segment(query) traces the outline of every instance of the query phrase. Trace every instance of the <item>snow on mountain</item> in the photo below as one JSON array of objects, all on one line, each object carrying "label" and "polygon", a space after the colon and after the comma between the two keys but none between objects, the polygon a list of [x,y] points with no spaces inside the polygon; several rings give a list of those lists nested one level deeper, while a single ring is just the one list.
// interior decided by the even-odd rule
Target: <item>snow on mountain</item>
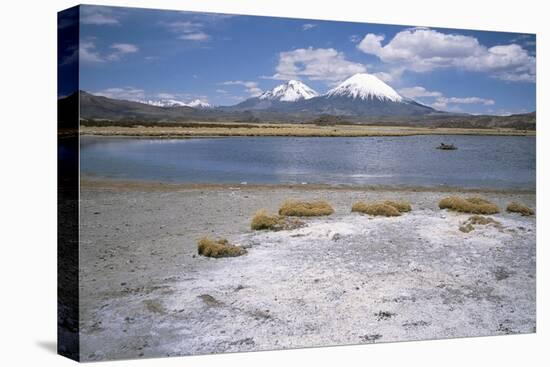
[{"label": "snow on mountain", "polygon": [[207,102],[203,101],[199,99],[196,99],[186,104],[187,106],[197,108],[209,108],[212,106]]},{"label": "snow on mountain", "polygon": [[325,95],[327,97],[349,97],[354,99],[371,100],[376,99],[380,101],[403,102],[405,101],[403,97],[398,94],[395,90],[374,75],[364,73],[360,73],[352,76],[344,81],[334,88],[328,91]]},{"label": "snow on mountain", "polygon": [[212,106],[206,102],[199,99],[196,99],[192,101],[187,103],[180,101],[172,99],[164,99],[160,100],[143,100],[138,102],[159,107],[182,107],[205,108],[209,108]]},{"label": "snow on mountain", "polygon": [[170,107],[181,106],[185,106],[187,105],[183,102],[175,100],[167,99],[163,99],[165,100],[142,100],[138,101],[138,102],[158,107]]},{"label": "snow on mountain", "polygon": [[274,100],[286,102],[294,102],[300,100],[306,100],[318,96],[318,93],[303,83],[299,81],[294,80],[290,80],[285,83],[277,86],[271,90],[265,92],[258,97],[261,100]]}]

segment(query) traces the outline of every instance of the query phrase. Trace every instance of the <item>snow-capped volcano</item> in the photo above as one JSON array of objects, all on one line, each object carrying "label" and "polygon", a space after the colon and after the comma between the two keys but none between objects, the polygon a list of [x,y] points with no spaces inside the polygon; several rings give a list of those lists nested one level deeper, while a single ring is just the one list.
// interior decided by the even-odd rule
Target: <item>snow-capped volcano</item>
[{"label": "snow-capped volcano", "polygon": [[184,102],[172,99],[163,99],[161,100],[148,100],[138,101],[141,103],[159,107],[182,107],[205,108],[209,108],[212,106],[206,102],[199,99],[196,99],[190,102]]},{"label": "snow-capped volcano", "polygon": [[300,100],[306,100],[318,96],[317,92],[308,86],[301,82],[296,80],[290,80],[285,83],[277,86],[271,90],[265,92],[258,97],[261,100],[279,101],[288,102],[294,102]]},{"label": "snow-capped volcano", "polygon": [[391,87],[372,74],[359,73],[350,77],[323,95],[319,95],[313,90],[301,82],[292,80],[280,85],[269,91],[265,92],[258,97],[250,98],[234,106],[228,108],[235,111],[257,111],[261,110],[279,113],[295,113],[303,115],[365,116],[404,116],[430,114],[434,109],[401,96]]},{"label": "snow-capped volcano", "polygon": [[380,101],[404,102],[404,98],[397,93],[394,89],[372,74],[360,73],[352,76],[347,79],[334,88],[328,91],[324,96],[331,97],[349,97],[355,99],[368,100],[372,100],[376,99]]}]

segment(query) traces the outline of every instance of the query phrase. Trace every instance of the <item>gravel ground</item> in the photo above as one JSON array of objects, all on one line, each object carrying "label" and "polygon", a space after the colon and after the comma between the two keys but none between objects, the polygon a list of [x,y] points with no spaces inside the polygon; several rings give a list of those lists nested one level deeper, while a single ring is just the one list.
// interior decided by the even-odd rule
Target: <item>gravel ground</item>
[{"label": "gravel ground", "polygon": [[[441,191],[355,190],[302,189],[279,187],[258,188],[234,187],[178,188],[157,190],[136,186],[130,190],[84,185],[81,194],[80,300],[81,352],[83,360],[119,359],[337,345],[536,332],[535,291],[536,218],[504,213],[492,216],[503,226],[477,226],[471,233],[462,233],[457,227],[470,216],[439,210],[437,201],[450,194]],[[266,208],[274,212],[286,198],[327,200],[335,207],[335,213],[329,217],[308,219],[305,227],[291,231],[271,232],[252,232],[248,226],[255,210]],[[414,211],[395,218],[375,218],[350,212],[352,202],[358,200],[403,199],[411,202]],[[197,256],[197,239],[204,235],[225,237],[232,242],[247,247],[248,254],[235,258],[214,259]],[[535,194],[492,193],[481,194],[504,208],[509,201],[518,200],[534,208]]]}]

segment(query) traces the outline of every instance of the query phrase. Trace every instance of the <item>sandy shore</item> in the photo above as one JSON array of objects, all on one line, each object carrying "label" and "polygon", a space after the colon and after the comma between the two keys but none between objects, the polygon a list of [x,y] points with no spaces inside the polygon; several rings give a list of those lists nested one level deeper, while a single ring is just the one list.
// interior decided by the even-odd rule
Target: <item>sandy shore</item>
[{"label": "sandy shore", "polygon": [[[81,348],[83,360],[94,360],[257,350],[535,332],[535,218],[503,213],[493,216],[503,227],[479,226],[469,234],[457,229],[469,215],[441,211],[436,205],[446,190],[402,190],[267,186],[263,187],[195,186],[151,184],[125,185],[86,180],[81,186]],[[308,219],[306,227],[290,231],[272,232],[252,232],[249,227],[251,217],[260,207],[274,211],[286,198],[326,199],[335,207],[335,214],[324,218]],[[413,212],[394,218],[377,218],[349,213],[352,202],[361,199],[375,200],[392,198],[406,199],[413,205]],[[237,258],[213,259],[196,255],[196,240],[204,235],[221,236],[248,248],[248,254]],[[535,193],[488,192],[482,194],[503,208],[513,199],[535,208]]]}]

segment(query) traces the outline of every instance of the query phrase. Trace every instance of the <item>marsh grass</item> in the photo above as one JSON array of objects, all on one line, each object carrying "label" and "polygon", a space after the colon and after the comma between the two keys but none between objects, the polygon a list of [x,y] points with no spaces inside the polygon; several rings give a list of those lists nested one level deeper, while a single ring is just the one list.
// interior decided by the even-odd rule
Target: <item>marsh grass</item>
[{"label": "marsh grass", "polygon": [[464,222],[459,226],[459,230],[465,233],[468,233],[474,230],[476,225],[492,225],[497,228],[502,228],[502,224],[498,221],[497,221],[492,218],[479,215],[473,215]]},{"label": "marsh grass", "polygon": [[243,255],[247,253],[247,251],[241,247],[230,244],[227,239],[221,238],[217,240],[212,240],[207,237],[202,237],[198,242],[198,254],[203,256],[210,257],[218,258],[227,257],[234,257]]},{"label": "marsh grass", "polygon": [[297,219],[288,218],[281,215],[274,214],[270,214],[264,209],[260,209],[262,210],[257,211],[252,219],[251,224],[251,230],[270,230],[275,231],[296,229],[304,225],[304,222]]},{"label": "marsh grass", "polygon": [[470,197],[466,199],[454,196],[443,198],[439,203],[439,209],[447,209],[459,212],[475,214],[495,214],[500,212],[498,206],[485,199],[478,197]]},{"label": "marsh grass", "polygon": [[333,214],[334,210],[328,202],[324,201],[310,201],[286,200],[281,206],[279,210],[279,215],[284,216],[313,217],[311,216],[327,216]]},{"label": "marsh grass", "polygon": [[506,209],[507,212],[515,213],[519,213],[523,216],[531,216],[535,214],[534,210],[530,208],[523,204],[516,202],[512,202],[510,203],[509,203]]}]

